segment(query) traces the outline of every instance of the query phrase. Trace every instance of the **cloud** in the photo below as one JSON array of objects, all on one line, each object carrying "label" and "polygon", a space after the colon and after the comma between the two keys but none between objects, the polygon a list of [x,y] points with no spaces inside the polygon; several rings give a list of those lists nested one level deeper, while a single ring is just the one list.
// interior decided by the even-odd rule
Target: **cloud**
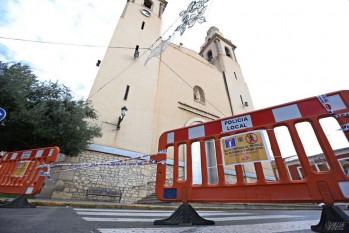
[{"label": "cloud", "polygon": [[8,16],[7,5],[8,7],[9,0],[0,0],[0,15],[3,17],[0,17],[0,26],[1,26],[5,25],[9,23],[7,18]]},{"label": "cloud", "polygon": [[[106,17],[105,12],[109,16],[113,10],[117,9],[116,1],[108,0],[93,1],[79,0],[71,1],[59,0],[53,1],[33,0],[29,1],[25,0],[18,0],[16,1],[6,1],[6,4],[2,4],[1,12],[8,12],[0,15],[0,22],[8,22],[7,24],[3,23],[0,28],[0,36],[33,40],[67,43],[107,45],[111,36],[113,26],[108,34],[105,30],[105,26],[117,23],[117,16],[113,21]],[[86,97],[92,84],[97,71],[95,64],[97,60],[102,58],[106,48],[95,48],[46,44],[0,39],[1,47],[2,59],[20,61],[30,64],[34,71],[41,80],[57,80],[71,88],[78,97]]]},{"label": "cloud", "polygon": [[12,50],[11,50],[7,47],[4,45],[0,43],[0,59],[7,61],[9,61],[13,60],[13,55],[15,54],[13,54]]},{"label": "cloud", "polygon": [[[349,33],[346,29],[349,24],[349,1],[315,0],[300,1],[286,0],[281,2],[268,0],[228,0],[214,1],[207,13],[207,23],[197,25],[189,30],[181,37],[176,38],[175,43],[183,43],[185,47],[198,51],[204,41],[208,27],[217,26],[223,34],[237,46],[236,54],[252,96],[255,108],[266,107],[340,89],[349,89],[347,79],[349,75],[346,58],[349,53]],[[57,0],[53,1],[41,0],[0,0],[0,36],[37,40],[81,44],[108,45],[113,32],[126,1],[104,0]],[[96,61],[103,59],[105,48],[95,48],[42,44],[0,39],[2,58],[26,62],[32,65],[35,72],[42,80],[50,79],[57,80],[71,88],[76,95],[86,97],[97,73]],[[170,34],[180,21],[175,22],[179,17],[178,13],[187,8],[189,1],[170,1],[163,16],[163,32],[173,25]]]}]

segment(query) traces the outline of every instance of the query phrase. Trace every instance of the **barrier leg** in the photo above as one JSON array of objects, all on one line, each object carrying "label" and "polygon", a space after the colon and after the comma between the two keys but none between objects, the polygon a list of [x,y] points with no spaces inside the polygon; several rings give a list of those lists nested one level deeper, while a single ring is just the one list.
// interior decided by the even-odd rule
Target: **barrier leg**
[{"label": "barrier leg", "polygon": [[330,232],[337,233],[345,233],[349,232],[349,217],[337,206],[323,206],[320,222],[316,225],[312,225],[311,228],[313,231],[318,232],[326,233]]},{"label": "barrier leg", "polygon": [[1,205],[0,204],[0,208],[35,208],[36,206],[30,204],[27,199],[23,194],[12,201],[8,203]]},{"label": "barrier leg", "polygon": [[183,224],[202,225],[214,225],[215,223],[214,221],[208,220],[205,219],[200,216],[199,215],[191,205],[187,204],[181,204],[170,217],[167,218],[162,220],[155,220],[153,224],[156,225],[179,225]]}]

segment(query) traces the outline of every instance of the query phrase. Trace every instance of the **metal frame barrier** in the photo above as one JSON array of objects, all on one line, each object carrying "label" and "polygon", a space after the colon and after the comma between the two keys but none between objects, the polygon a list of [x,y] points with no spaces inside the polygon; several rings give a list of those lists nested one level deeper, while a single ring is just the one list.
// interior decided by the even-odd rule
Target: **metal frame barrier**
[{"label": "metal frame barrier", "polygon": [[49,164],[56,161],[59,153],[59,147],[48,147],[46,148],[42,148],[19,151],[11,152],[7,152],[0,160],[0,193],[9,194],[30,195],[34,195],[40,192],[50,168],[48,165]]},{"label": "metal frame barrier", "polygon": [[[349,142],[349,90],[344,90],[288,103],[269,108],[246,113],[205,123],[169,131],[162,134],[159,140],[159,151],[173,147],[173,181],[171,185],[166,184],[166,176],[171,171],[166,171],[166,164],[159,163],[169,158],[165,155],[155,155],[150,158],[157,161],[156,194],[161,201],[168,202],[182,202],[186,204],[190,202],[230,202],[265,203],[290,202],[305,202],[324,203],[328,206],[332,206],[335,202],[349,202],[349,178],[343,171],[319,121],[324,118],[334,117],[341,127],[345,137]],[[266,130],[278,173],[278,180],[270,181],[266,179],[261,162],[253,162],[256,174],[256,183],[245,183],[242,164],[235,165],[236,184],[226,183],[223,164],[224,164],[221,148],[221,138],[229,136],[258,130]],[[329,171],[313,171],[295,125],[304,122],[310,123],[329,166]],[[273,129],[280,126],[286,126],[288,130],[304,174],[304,180],[292,180],[289,176],[281,154],[280,148]],[[214,184],[209,184],[208,180],[205,142],[209,140],[214,141],[218,175],[218,182]],[[196,142],[200,142],[200,149],[202,180],[202,184],[193,184],[192,167],[192,149],[191,145]],[[186,146],[186,180],[179,180],[179,148],[182,144]]]}]

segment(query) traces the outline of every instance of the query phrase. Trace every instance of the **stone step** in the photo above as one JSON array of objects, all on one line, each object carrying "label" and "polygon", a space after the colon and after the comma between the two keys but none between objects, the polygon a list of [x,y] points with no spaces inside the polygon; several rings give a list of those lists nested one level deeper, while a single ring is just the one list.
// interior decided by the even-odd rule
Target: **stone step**
[{"label": "stone step", "polygon": [[138,201],[137,200],[137,204],[161,204],[164,202],[159,201],[154,192],[153,194],[151,194],[144,198]]}]

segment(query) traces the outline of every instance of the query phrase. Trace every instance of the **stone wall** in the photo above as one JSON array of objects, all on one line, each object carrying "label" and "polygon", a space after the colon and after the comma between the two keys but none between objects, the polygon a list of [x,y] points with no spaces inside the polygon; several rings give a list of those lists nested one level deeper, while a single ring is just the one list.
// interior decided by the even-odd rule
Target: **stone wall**
[{"label": "stone wall", "polygon": [[[90,188],[99,188],[115,190],[120,190],[122,193],[121,203],[135,203],[145,197],[155,193],[156,177],[156,165],[145,165],[143,166],[113,166],[109,167],[105,166],[101,167],[91,167],[78,169],[59,173],[57,180],[55,181],[54,190],[51,197],[54,199],[79,200],[112,201],[116,201],[116,198],[106,197],[86,197],[86,191]],[[67,163],[94,163],[125,159],[126,157],[93,151],[87,150],[78,157],[67,157],[64,162]],[[174,167],[168,164],[166,168],[167,178],[166,184],[171,186],[173,182],[172,172]],[[231,184],[236,183],[236,176],[225,174],[226,183]],[[184,167],[179,167],[179,174],[180,180],[184,181]],[[71,169],[71,167],[61,168],[64,169]],[[253,182],[252,179],[246,182]]]},{"label": "stone wall", "polygon": [[[156,165],[145,165],[143,166],[116,166],[106,167],[108,166],[98,167],[81,168],[72,171],[62,172],[59,176],[55,186],[55,190],[53,193],[52,198],[57,199],[82,200],[115,201],[110,197],[86,197],[86,191],[90,188],[103,188],[115,190],[120,190],[122,193],[121,203],[133,203],[145,197],[150,193],[154,193],[155,187],[154,187],[156,172]],[[66,163],[88,163],[103,162],[126,159],[125,157],[92,151],[86,151],[78,157],[74,158],[66,158]],[[152,187],[148,188],[148,183],[152,183]],[[70,168],[62,168],[66,170]]]},{"label": "stone wall", "polygon": [[[55,168],[51,168],[50,174],[51,172],[50,179],[46,177],[43,187],[40,193],[36,195],[34,195],[38,198],[50,198],[57,187],[57,183],[59,176],[59,172],[61,169],[57,167],[53,167]],[[63,154],[59,154],[57,159],[56,162],[56,163],[60,163],[65,161],[65,155]]]}]

